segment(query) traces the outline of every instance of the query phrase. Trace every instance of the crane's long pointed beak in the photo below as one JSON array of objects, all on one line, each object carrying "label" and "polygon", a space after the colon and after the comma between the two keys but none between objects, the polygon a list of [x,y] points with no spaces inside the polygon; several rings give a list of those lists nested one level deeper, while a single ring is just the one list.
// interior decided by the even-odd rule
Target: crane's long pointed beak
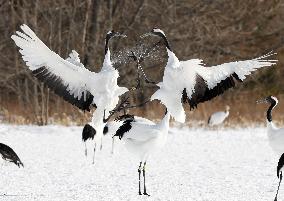
[{"label": "crane's long pointed beak", "polygon": [[256,101],[257,104],[264,103],[268,103],[268,102],[267,98],[264,98]]}]

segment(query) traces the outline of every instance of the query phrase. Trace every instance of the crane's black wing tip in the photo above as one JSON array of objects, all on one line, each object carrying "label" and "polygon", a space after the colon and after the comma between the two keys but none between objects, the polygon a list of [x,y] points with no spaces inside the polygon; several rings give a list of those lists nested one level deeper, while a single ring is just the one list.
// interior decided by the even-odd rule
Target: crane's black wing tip
[{"label": "crane's black wing tip", "polygon": [[20,161],[17,161],[16,164],[20,169],[22,165],[23,169],[24,168],[24,164]]},{"label": "crane's black wing tip", "polygon": [[129,131],[132,127],[132,122],[136,121],[135,120],[133,115],[130,115],[129,114],[120,116],[122,119],[126,119],[123,122],[123,123],[118,129],[113,137],[118,136],[120,140],[121,140],[125,133]]},{"label": "crane's black wing tip", "polygon": [[24,166],[20,159],[13,149],[7,145],[6,145],[2,143],[0,143],[0,155],[2,155],[2,158],[7,161],[10,162],[14,163],[15,164],[19,167],[21,166],[24,167]]},{"label": "crane's black wing tip", "polygon": [[222,94],[227,90],[231,88],[235,87],[235,80],[242,82],[242,81],[238,76],[236,73],[231,74],[231,75],[220,82],[213,88],[209,89],[207,84],[205,80],[200,76],[197,73],[196,79],[196,83],[194,91],[190,99],[187,95],[186,90],[186,89],[183,90],[182,95],[182,102],[184,103],[188,102],[190,106],[190,111],[198,107],[196,106],[200,103],[208,101]]},{"label": "crane's black wing tip", "polygon": [[104,127],[103,132],[104,136],[105,135],[108,133],[109,129],[107,123]]},{"label": "crane's black wing tip", "polygon": [[83,129],[82,134],[82,141],[85,142],[90,139],[94,139],[94,137],[96,134],[96,129],[91,126],[92,125],[86,124]]},{"label": "crane's black wing tip", "polygon": [[91,107],[98,107],[93,103],[93,99],[94,97],[89,91],[85,91],[86,94],[83,94],[80,99],[77,98],[70,94],[66,86],[61,78],[55,75],[51,72],[44,66],[32,71],[35,77],[36,77],[42,82],[49,88],[54,91],[57,95],[61,97],[66,101],[84,111],[88,111],[88,113],[91,109]]}]

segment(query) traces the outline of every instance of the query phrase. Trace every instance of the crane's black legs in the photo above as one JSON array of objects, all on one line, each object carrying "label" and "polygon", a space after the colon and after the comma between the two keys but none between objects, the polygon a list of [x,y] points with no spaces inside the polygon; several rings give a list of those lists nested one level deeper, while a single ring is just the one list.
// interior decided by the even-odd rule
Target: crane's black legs
[{"label": "crane's black legs", "polygon": [[145,174],[146,160],[144,163],[143,170],[144,184],[144,190],[143,194],[149,196],[150,196],[146,191],[146,183]]},{"label": "crane's black legs", "polygon": [[96,147],[96,142],[94,146],[93,161],[92,164],[94,164],[95,157]]},{"label": "crane's black legs", "polygon": [[141,182],[141,167],[142,163],[141,161],[138,168],[139,182],[139,195],[142,195],[141,190],[141,184],[140,186]]},{"label": "crane's black legs", "polygon": [[282,179],[282,172],[281,170],[279,183],[276,195],[274,201],[277,201],[278,192],[279,190]]},{"label": "crane's black legs", "polygon": [[[143,195],[151,196],[146,192],[146,185],[145,172],[146,162],[144,162],[143,169],[142,168],[143,173],[144,183],[144,190]],[[141,174],[142,162],[140,162],[138,170],[139,178],[139,195],[142,195],[141,190]]]}]

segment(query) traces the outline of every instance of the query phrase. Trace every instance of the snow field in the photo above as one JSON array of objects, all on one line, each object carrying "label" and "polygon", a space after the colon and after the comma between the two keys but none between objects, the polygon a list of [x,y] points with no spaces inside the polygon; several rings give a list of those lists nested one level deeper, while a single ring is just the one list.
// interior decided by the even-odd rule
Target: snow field
[{"label": "snow field", "polygon": [[[91,164],[92,149],[88,150],[89,158],[84,157],[84,145],[81,140],[82,127],[46,126],[41,127],[35,126],[0,125],[0,141],[10,146],[18,155],[26,167],[20,169],[14,165],[8,164],[0,165],[0,200],[17,201],[69,201],[130,200],[142,200],[179,201],[183,200],[210,201],[229,201],[273,200],[275,195],[278,182],[276,175],[276,168],[278,160],[269,146],[265,128],[228,129],[216,131],[203,129],[171,128],[166,146],[151,157],[147,164],[146,175],[147,191],[152,197],[138,196],[138,174],[137,170],[139,161],[135,158],[117,141],[114,155],[111,154],[111,136],[104,137],[103,150],[96,153],[95,165]],[[281,187],[278,200],[284,199],[284,187]]]}]

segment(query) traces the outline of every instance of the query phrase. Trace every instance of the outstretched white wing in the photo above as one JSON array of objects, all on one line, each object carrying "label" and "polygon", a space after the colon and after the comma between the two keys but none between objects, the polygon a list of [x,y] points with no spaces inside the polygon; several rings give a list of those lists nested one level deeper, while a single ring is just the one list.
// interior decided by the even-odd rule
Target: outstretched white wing
[{"label": "outstretched white wing", "polygon": [[[235,80],[242,82],[246,77],[246,76],[251,74],[251,72],[255,71],[260,68],[270,66],[276,64],[277,60],[270,60],[266,58],[269,57],[277,53],[270,53],[263,56],[253,59],[249,60],[232,62],[210,67],[206,67],[201,65],[195,65],[194,69],[196,76],[196,82],[193,90],[188,90],[191,86],[186,86],[186,90],[189,104],[192,108],[196,107],[198,103],[207,101],[221,94],[228,89],[235,86]],[[190,69],[192,67],[184,65],[184,68]]]},{"label": "outstretched white wing", "polygon": [[[19,48],[23,58],[29,68],[37,78],[43,82],[57,94],[62,97],[67,101],[81,109],[89,111],[91,106],[102,105],[101,101],[106,105],[104,98],[110,96],[108,92],[109,92],[116,97],[112,97],[112,102],[111,106],[116,105],[118,100],[118,96],[127,91],[125,88],[117,87],[116,82],[118,74],[115,69],[113,72],[97,73],[92,72],[85,68],[83,64],[80,61],[78,53],[73,50],[69,57],[65,60],[57,54],[49,49],[36,35],[27,25],[21,25],[22,32],[17,31],[16,34],[11,37]],[[109,88],[113,89],[113,91],[107,89]],[[103,93],[106,96],[102,96]],[[106,82],[110,81],[110,83]]]},{"label": "outstretched white wing", "polygon": [[[272,66],[270,65],[276,64],[277,60],[267,60],[266,58],[275,54],[277,54],[272,52],[257,58],[250,60],[232,62],[210,67],[198,66],[196,66],[195,70],[197,74],[199,74],[206,82],[209,89],[211,89],[217,86],[217,84],[224,80],[228,77],[232,75],[238,76],[235,78],[238,79],[242,81],[246,78],[246,76],[252,74],[250,73],[260,68],[267,66]],[[187,67],[190,68],[190,66]]]},{"label": "outstretched white wing", "polygon": [[84,66],[81,62],[79,56],[79,55],[75,50],[71,50],[73,51],[69,54],[69,57],[65,60],[75,65],[80,67],[84,67]]},{"label": "outstretched white wing", "polygon": [[167,65],[164,74],[163,81],[157,85],[161,88],[152,95],[151,99],[157,99],[164,103],[173,117],[180,122],[185,122],[185,113],[181,102],[188,102],[191,108],[197,107],[199,103],[207,101],[221,94],[228,89],[235,86],[235,80],[242,81],[252,72],[260,68],[276,64],[277,60],[267,60],[266,58],[272,55],[271,53],[255,59],[243,61],[232,62],[210,67],[203,67],[202,60],[196,59],[185,61],[181,61],[179,67],[172,68]]}]

